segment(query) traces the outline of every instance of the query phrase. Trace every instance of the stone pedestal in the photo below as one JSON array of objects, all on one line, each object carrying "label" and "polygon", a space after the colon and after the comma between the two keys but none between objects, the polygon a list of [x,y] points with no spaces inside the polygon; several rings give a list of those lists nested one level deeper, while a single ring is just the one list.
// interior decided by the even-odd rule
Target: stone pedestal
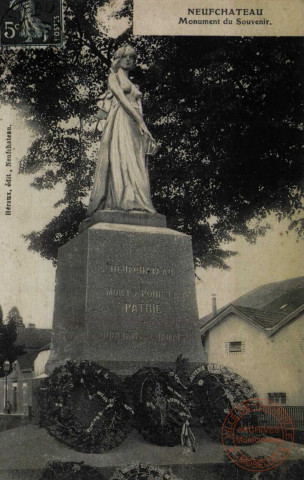
[{"label": "stone pedestal", "polygon": [[167,222],[165,216],[157,213],[153,214],[147,212],[141,211],[108,210],[97,210],[92,216],[88,218],[80,224],[79,229],[79,233],[82,233],[84,230],[97,223],[103,222],[103,223],[126,224],[146,226],[161,227],[167,227]]},{"label": "stone pedestal", "polygon": [[60,249],[58,260],[51,354],[47,367],[48,374],[58,365],[69,359],[95,361],[121,375],[131,374],[143,366],[154,366],[165,367],[174,364],[177,355],[182,354],[189,359],[193,366],[203,361],[203,355],[200,337],[196,300],[191,240],[189,236],[163,227],[159,227],[109,223],[97,223],[84,231]]}]

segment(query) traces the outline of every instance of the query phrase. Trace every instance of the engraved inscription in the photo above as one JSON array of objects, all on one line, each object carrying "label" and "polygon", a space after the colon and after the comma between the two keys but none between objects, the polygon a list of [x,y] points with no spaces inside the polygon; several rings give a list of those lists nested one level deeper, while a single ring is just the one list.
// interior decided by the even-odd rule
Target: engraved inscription
[{"label": "engraved inscription", "polygon": [[177,292],[168,291],[152,290],[138,290],[130,288],[131,289],[108,288],[106,288],[106,296],[123,297],[136,297],[153,299],[170,298],[178,298],[179,296]]},{"label": "engraved inscription", "polygon": [[[114,285],[110,287],[106,287],[104,291],[107,297],[113,297],[117,300],[116,304],[118,304],[121,311],[125,314],[158,314],[165,313],[164,308],[161,308],[161,301],[167,299],[178,298],[178,293],[167,290],[162,290],[150,288],[137,288],[127,283],[127,288],[120,288],[120,286]],[[126,274],[160,276],[169,276],[173,275],[173,269],[153,266],[150,267],[146,266],[134,265],[112,264],[108,261],[106,264],[106,269],[113,274]]]},{"label": "engraved inscription", "polygon": [[[164,292],[161,291],[145,290],[125,289],[107,288],[106,291],[106,295],[108,296],[121,297],[129,297],[131,296],[145,298],[161,298],[164,296]],[[168,292],[168,296],[170,297],[170,292]]]},{"label": "engraved inscription", "polygon": [[180,333],[160,333],[146,337],[141,336],[137,331],[103,331],[99,333],[99,335],[101,340],[114,341],[141,341],[145,340],[149,341],[153,338],[157,338],[159,342],[173,343],[180,342],[184,343],[189,340],[189,336],[185,333],[186,334]]},{"label": "engraved inscription", "polygon": [[103,340],[120,340],[127,341],[125,340],[137,341],[141,339],[140,335],[136,332],[131,332],[107,331],[103,331],[105,332],[100,332],[100,338]]},{"label": "engraved inscription", "polygon": [[147,304],[141,303],[137,304],[125,303],[124,308],[125,306],[125,313],[146,313],[159,314],[161,313],[160,306],[159,304]]},{"label": "engraved inscription", "polygon": [[118,274],[124,273],[128,274],[149,275],[153,275],[168,276],[173,274],[173,270],[170,268],[150,267],[135,265],[121,265],[118,264],[114,265],[109,265],[110,267],[110,271],[113,273],[120,273]]},{"label": "engraved inscription", "polygon": [[159,333],[158,339],[162,342],[167,342],[172,343],[177,342],[186,341],[187,337],[187,334],[173,333]]},{"label": "engraved inscription", "polygon": [[127,289],[126,291],[122,289],[117,289],[107,288],[106,290],[106,294],[107,296],[122,297],[127,296],[129,295],[129,291]]},{"label": "engraved inscription", "polygon": [[[127,289],[113,288],[106,288],[105,291],[107,296],[118,298],[126,298],[127,301],[122,305],[122,311],[126,314],[146,313],[149,314],[159,314],[163,313],[159,301],[165,298],[178,298],[178,293],[169,291],[153,290],[145,289],[139,290],[132,288]],[[137,301],[141,299],[149,303],[143,303]],[[152,303],[154,299],[159,303]]]}]

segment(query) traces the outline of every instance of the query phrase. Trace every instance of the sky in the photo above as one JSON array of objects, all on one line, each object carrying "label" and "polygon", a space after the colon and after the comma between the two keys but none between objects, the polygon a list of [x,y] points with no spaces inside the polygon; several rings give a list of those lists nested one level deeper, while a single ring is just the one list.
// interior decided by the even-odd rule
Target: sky
[{"label": "sky", "polygon": [[97,20],[100,30],[105,34],[113,38],[116,38],[124,32],[129,25],[127,18],[118,19],[114,17],[113,12],[119,11],[123,6],[125,0],[111,0],[106,4],[100,8],[97,14]]},{"label": "sky", "polygon": [[[21,117],[9,106],[2,106],[0,110],[0,176],[2,188],[0,190],[0,239],[1,261],[0,290],[0,303],[6,316],[10,308],[17,306],[26,324],[35,323],[36,327],[51,328],[54,302],[55,269],[50,261],[43,259],[38,253],[27,250],[28,244],[22,236],[36,230],[43,228],[59,210],[53,208],[54,203],[60,199],[63,193],[63,185],[53,190],[39,191],[30,186],[33,176],[18,174],[19,162],[34,138]],[[226,245],[225,248],[238,251],[238,255],[229,259],[230,271],[224,271],[217,269],[197,270],[198,279],[196,284],[198,307],[200,317],[211,312],[211,294],[216,293],[218,307],[225,305],[241,295],[263,284],[303,275],[304,268],[303,240],[298,241],[295,232],[291,232],[288,236],[284,233],[288,227],[286,222],[279,223],[273,218],[268,218],[272,224],[272,229],[263,237],[258,239],[255,245],[248,244],[243,238],[239,237],[230,245]],[[5,162],[6,133],[8,125],[12,125],[12,167],[6,167]],[[6,193],[12,188],[12,216],[5,215]],[[8,170],[12,170],[12,187],[5,186],[5,181]]]}]

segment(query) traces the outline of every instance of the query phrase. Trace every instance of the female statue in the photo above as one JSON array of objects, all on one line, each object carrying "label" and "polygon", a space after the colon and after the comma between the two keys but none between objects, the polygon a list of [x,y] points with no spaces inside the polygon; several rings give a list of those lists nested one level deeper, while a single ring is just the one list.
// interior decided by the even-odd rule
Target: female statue
[{"label": "female statue", "polygon": [[125,210],[139,210],[152,213],[156,213],[151,201],[149,180],[146,159],[146,154],[155,154],[156,145],[144,122],[141,103],[141,93],[135,85],[129,80],[129,71],[135,66],[136,53],[133,47],[126,45],[118,49],[114,55],[108,80],[108,92],[103,96],[104,102],[104,109],[106,110],[105,104],[110,102],[106,123],[103,131],[92,191],[87,215],[91,216],[98,209]]}]

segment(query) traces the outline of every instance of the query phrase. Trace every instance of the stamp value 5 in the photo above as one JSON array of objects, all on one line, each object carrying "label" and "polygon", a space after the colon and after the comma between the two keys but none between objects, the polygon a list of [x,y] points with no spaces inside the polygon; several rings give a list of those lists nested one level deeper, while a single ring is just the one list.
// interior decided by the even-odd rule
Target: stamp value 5
[{"label": "stamp value 5", "polygon": [[63,27],[62,16],[62,0],[1,0],[0,9],[0,36],[1,46],[19,47],[44,46],[60,46],[62,43]]}]

